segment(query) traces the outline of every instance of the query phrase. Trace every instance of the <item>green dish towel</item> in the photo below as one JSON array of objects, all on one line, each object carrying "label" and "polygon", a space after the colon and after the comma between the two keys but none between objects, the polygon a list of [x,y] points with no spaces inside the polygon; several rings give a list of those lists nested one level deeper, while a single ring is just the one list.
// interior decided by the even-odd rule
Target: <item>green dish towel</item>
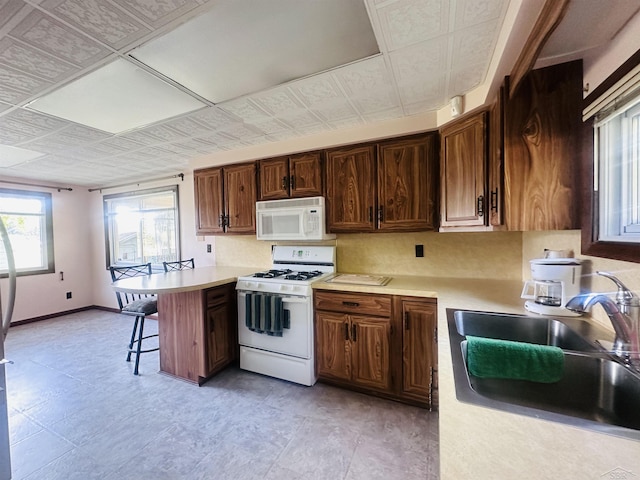
[{"label": "green dish towel", "polygon": [[534,382],[547,383],[553,383],[559,381],[564,375],[564,355],[563,350],[557,347],[479,337],[467,336],[467,367],[470,374],[477,377],[525,380]]}]

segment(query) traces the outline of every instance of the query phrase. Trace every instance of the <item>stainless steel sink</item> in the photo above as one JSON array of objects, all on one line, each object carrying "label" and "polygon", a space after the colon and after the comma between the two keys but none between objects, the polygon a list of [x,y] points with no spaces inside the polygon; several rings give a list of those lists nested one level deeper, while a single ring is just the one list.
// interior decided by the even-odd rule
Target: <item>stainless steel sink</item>
[{"label": "stainless steel sink", "polygon": [[584,351],[600,351],[597,346],[559,320],[549,318],[470,311],[459,310],[454,312],[456,331],[463,336],[468,335],[544,345],[556,346],[565,350]]},{"label": "stainless steel sink", "polygon": [[[550,319],[539,317],[448,309],[447,314],[457,400],[482,406],[563,423],[640,441],[640,375],[612,358],[595,343],[595,339],[609,339],[610,333],[592,326],[587,322],[577,319]],[[549,384],[507,379],[481,378],[469,374],[466,367],[466,335],[494,338],[557,346],[565,350],[565,368],[563,378],[558,382]]]}]

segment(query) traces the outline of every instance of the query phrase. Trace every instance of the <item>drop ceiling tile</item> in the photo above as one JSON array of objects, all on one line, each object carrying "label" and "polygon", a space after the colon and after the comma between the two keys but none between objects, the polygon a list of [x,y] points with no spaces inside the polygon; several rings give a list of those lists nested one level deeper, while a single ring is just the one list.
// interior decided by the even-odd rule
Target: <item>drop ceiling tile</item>
[{"label": "drop ceiling tile", "polygon": [[508,4],[508,0],[457,0],[456,7],[456,19],[455,30],[466,28],[490,20],[495,20],[501,18]]},{"label": "drop ceiling tile", "polygon": [[191,155],[208,153],[210,151],[211,145],[203,143],[194,138],[178,142],[172,144],[173,147],[179,149],[185,153],[190,153]]},{"label": "drop ceiling tile", "polygon": [[172,129],[180,133],[181,140],[186,136],[195,136],[215,129],[196,121],[195,119],[187,117],[183,117],[178,119],[172,120],[164,123],[164,126]]},{"label": "drop ceiling tile", "polygon": [[333,123],[340,120],[353,119],[359,118],[357,113],[351,105],[345,100],[342,101],[338,100],[337,101],[327,102],[312,109],[312,112],[326,122]]},{"label": "drop ceiling tile", "polygon": [[97,38],[115,49],[119,49],[148,34],[152,31],[131,16],[104,0],[46,0],[40,4],[41,7],[62,19],[90,36]]},{"label": "drop ceiling tile", "polygon": [[242,119],[234,115],[224,111],[216,106],[211,107],[207,107],[188,115],[189,119],[194,120],[211,130],[215,130],[230,123],[241,122]]},{"label": "drop ceiling tile", "polygon": [[220,104],[220,108],[226,112],[236,116],[243,121],[249,123],[255,123],[270,119],[269,114],[258,106],[245,97],[240,99],[234,100]]},{"label": "drop ceiling tile", "polygon": [[197,137],[195,137],[195,140],[200,141],[206,144],[217,145],[227,143],[231,141],[235,141],[236,139],[220,132],[212,132],[205,135],[200,135]]},{"label": "drop ceiling tile", "polygon": [[66,150],[70,150],[78,146],[79,142],[76,137],[57,133],[59,134],[55,134],[41,137],[33,141],[23,143],[24,148],[27,148],[48,153],[58,153]]},{"label": "drop ceiling tile", "polygon": [[25,7],[25,2],[18,0],[0,0],[0,27],[4,26],[7,23],[12,19],[12,17]]},{"label": "drop ceiling tile", "polygon": [[13,105],[17,105],[29,98],[31,94],[29,92],[21,91],[14,89],[0,83],[1,86],[0,91],[0,101],[9,103]]},{"label": "drop ceiling tile", "polygon": [[382,55],[374,58],[355,63],[333,71],[333,76],[339,83],[348,96],[352,96],[365,95],[370,92],[372,93],[381,90],[394,87]]},{"label": "drop ceiling tile", "polygon": [[275,132],[267,136],[268,139],[272,141],[278,141],[287,140],[298,136],[298,135],[295,131],[291,129],[287,129],[279,132]]},{"label": "drop ceiling tile", "polygon": [[441,74],[439,78],[429,78],[429,82],[417,82],[401,85],[399,87],[399,92],[401,100],[406,113],[408,105],[420,102],[428,102],[435,110],[447,103],[446,92],[445,88],[446,82],[445,74]]},{"label": "drop ceiling tile", "polygon": [[8,37],[0,39],[0,63],[25,73],[50,81],[60,81],[73,73],[78,71],[78,68],[52,56],[37,50],[27,45],[21,43]]},{"label": "drop ceiling tile", "polygon": [[28,141],[32,138],[29,134],[23,131],[17,131],[4,127],[0,122],[0,143],[8,145],[16,145]]},{"label": "drop ceiling tile", "polygon": [[367,122],[376,122],[401,118],[404,114],[401,108],[392,108],[387,110],[383,110],[377,111],[373,113],[363,115]]},{"label": "drop ceiling tile", "polygon": [[268,134],[278,132],[289,128],[289,126],[280,121],[276,119],[268,119],[270,120],[263,121],[256,123],[247,123],[247,125],[250,125],[254,128],[259,130],[263,134]]},{"label": "drop ceiling tile", "polygon": [[105,158],[122,153],[122,150],[113,149],[106,145],[99,143],[97,143],[92,145],[71,150],[64,152],[66,156],[81,160]]},{"label": "drop ceiling tile", "polygon": [[0,102],[0,113],[5,111],[11,108],[12,107],[11,105]]},{"label": "drop ceiling tile", "polygon": [[151,0],[133,2],[129,0],[112,0],[112,1],[131,14],[136,17],[155,28],[158,28],[172,21],[199,6],[197,2],[193,0]]},{"label": "drop ceiling tile", "polygon": [[294,82],[289,85],[290,90],[308,107],[313,107],[329,101],[335,101],[339,99],[346,100],[344,95],[335,81],[330,74],[325,74],[314,76]]},{"label": "drop ceiling tile", "polygon": [[57,57],[68,61],[80,67],[87,67],[108,56],[110,52],[99,44],[80,34],[74,32],[63,24],[39,11],[34,10],[10,32],[10,36],[17,38]]},{"label": "drop ceiling tile", "polygon": [[144,144],[122,136],[118,135],[108,138],[100,143],[115,149],[123,151],[134,150],[140,148],[144,146]]},{"label": "drop ceiling tile", "polygon": [[315,125],[320,124],[320,121],[317,116],[313,115],[311,112],[305,111],[300,110],[300,111],[290,113],[290,114],[279,117],[280,120],[292,128],[297,129],[309,127]]},{"label": "drop ceiling tile", "polygon": [[451,66],[452,70],[462,71],[466,65],[475,65],[482,63],[488,66],[495,45],[497,32],[499,25],[497,21],[490,21],[455,33],[453,42],[456,55],[453,57]]},{"label": "drop ceiling tile", "polygon": [[61,134],[76,138],[81,141],[88,142],[96,142],[107,139],[112,136],[112,135],[103,131],[95,129],[81,125],[72,123],[67,127],[60,131]]},{"label": "drop ceiling tile", "polygon": [[363,120],[358,117],[354,117],[352,118],[348,118],[340,120],[329,122],[327,124],[330,128],[335,129],[348,128],[364,124]]},{"label": "drop ceiling tile", "polygon": [[147,134],[141,130],[137,130],[131,132],[122,134],[117,137],[125,140],[132,141],[135,143],[145,145],[150,145],[155,143],[159,140],[155,137]]},{"label": "drop ceiling tile", "polygon": [[157,142],[169,142],[181,140],[184,137],[181,133],[174,130],[163,125],[155,125],[138,130],[138,134],[139,133],[154,139]]},{"label": "drop ceiling tile", "polygon": [[21,123],[30,125],[38,128],[47,133],[62,129],[71,124],[64,120],[35,112],[34,111],[20,108],[22,109],[17,109],[2,117],[3,120],[7,119],[11,119]]},{"label": "drop ceiling tile", "polygon": [[50,82],[44,80],[3,65],[0,65],[0,84],[3,88],[7,87],[11,89],[15,92],[20,92],[25,99],[43,90],[52,85]]},{"label": "drop ceiling tile", "polygon": [[238,123],[234,123],[220,129],[220,132],[230,136],[236,138],[243,140],[246,138],[254,138],[262,135],[262,132],[252,126]]},{"label": "drop ceiling tile", "polygon": [[386,111],[400,107],[400,101],[394,89],[388,88],[389,89],[379,90],[368,95],[355,97],[351,99],[358,113],[363,116],[382,111]]},{"label": "drop ceiling tile", "polygon": [[449,27],[449,0],[402,0],[386,6],[382,6],[376,9],[377,14],[380,20],[380,24],[388,51],[393,51],[403,47],[445,34]]},{"label": "drop ceiling tile", "polygon": [[265,91],[264,93],[252,95],[248,97],[251,102],[254,102],[265,111],[271,115],[276,116],[303,108],[302,104],[296,100],[294,96],[285,88],[279,88]]},{"label": "drop ceiling tile", "polygon": [[447,37],[439,37],[439,38],[413,45],[394,52],[389,55],[395,79],[399,85],[424,81],[428,82],[433,75],[442,76],[447,70],[447,61],[448,41]]},{"label": "drop ceiling tile", "polygon": [[451,74],[451,80],[449,84],[450,93],[449,97],[466,93],[478,86],[483,81],[486,74],[487,66],[485,63],[472,65],[472,64],[465,65],[461,70],[454,70]]},{"label": "drop ceiling tile", "polygon": [[303,126],[296,128],[296,133],[299,135],[312,135],[324,132],[330,130],[329,126],[325,124],[315,124],[313,125]]}]

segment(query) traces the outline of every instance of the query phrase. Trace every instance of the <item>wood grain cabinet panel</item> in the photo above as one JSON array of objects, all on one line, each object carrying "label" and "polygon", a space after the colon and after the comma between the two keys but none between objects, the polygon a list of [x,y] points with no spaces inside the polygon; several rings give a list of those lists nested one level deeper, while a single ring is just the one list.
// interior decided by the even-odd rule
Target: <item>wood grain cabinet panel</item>
[{"label": "wood grain cabinet panel", "polygon": [[325,378],[332,378],[349,381],[351,378],[351,358],[349,336],[349,319],[347,315],[330,312],[317,312],[316,317],[316,366],[318,376]]},{"label": "wood grain cabinet panel", "polygon": [[366,316],[351,316],[351,341],[353,346],[352,353],[352,378],[354,382],[360,385],[384,391],[391,390],[390,363],[390,337],[391,323],[390,318]]},{"label": "wood grain cabinet panel", "polygon": [[403,298],[401,302],[402,333],[403,341],[402,360],[403,368],[402,395],[416,398],[420,400],[428,399],[431,406],[436,408],[437,404],[436,391],[437,385],[435,381],[437,377],[437,309],[434,302]]},{"label": "wood grain cabinet panel", "polygon": [[442,129],[440,174],[441,178],[441,214],[440,225],[444,227],[461,226],[485,226],[485,167],[487,156],[487,144],[486,140],[487,116],[486,111],[452,123]]},{"label": "wood grain cabinet panel", "polygon": [[378,195],[377,228],[384,231],[423,230],[434,230],[436,222],[437,163],[438,159],[436,134],[428,136],[387,142],[378,145]]},{"label": "wood grain cabinet panel", "polygon": [[255,205],[257,194],[256,165],[252,163],[213,168],[194,171],[194,185],[196,220],[196,235],[208,235],[226,233],[249,234],[256,232]]},{"label": "wood grain cabinet panel", "polygon": [[555,230],[579,228],[578,203],[579,199],[580,159],[583,129],[581,116],[582,102],[582,60],[531,71],[525,76],[512,96],[505,103],[505,127],[504,141],[506,226],[510,230]]},{"label": "wood grain cabinet panel", "polygon": [[194,172],[195,207],[196,219],[196,235],[208,235],[222,233],[224,230],[223,223],[224,207],[222,168],[212,168],[210,169],[198,170]]},{"label": "wood grain cabinet panel", "polygon": [[326,171],[327,193],[326,197],[328,232],[362,232],[373,231],[375,227],[374,219],[375,199],[375,150],[373,146],[361,146],[352,148],[329,150],[326,154]]},{"label": "wood grain cabinet panel", "polygon": [[323,192],[322,183],[321,152],[309,152],[301,154],[262,160],[259,161],[260,193],[260,200],[267,200],[321,196]]}]

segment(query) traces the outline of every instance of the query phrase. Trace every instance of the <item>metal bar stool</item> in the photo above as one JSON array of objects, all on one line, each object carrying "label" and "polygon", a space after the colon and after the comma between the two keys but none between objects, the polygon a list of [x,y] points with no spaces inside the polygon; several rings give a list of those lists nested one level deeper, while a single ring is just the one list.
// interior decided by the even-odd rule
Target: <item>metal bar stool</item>
[{"label": "metal bar stool", "polygon": [[195,267],[193,258],[190,259],[171,262],[163,262],[164,270],[166,272],[177,270],[194,269]]},{"label": "metal bar stool", "polygon": [[[143,335],[145,316],[157,313],[157,297],[153,295],[116,292],[117,299],[121,313],[126,315],[135,316],[135,319],[130,341],[128,347],[127,362],[131,362],[131,354],[135,352],[135,358],[134,375],[138,375],[139,371],[139,366],[140,354],[159,350],[159,347],[142,350],[142,341],[154,337],[158,337],[158,333],[146,336]],[[147,275],[151,275],[151,263],[122,267],[110,267],[112,281],[132,277]]]}]

